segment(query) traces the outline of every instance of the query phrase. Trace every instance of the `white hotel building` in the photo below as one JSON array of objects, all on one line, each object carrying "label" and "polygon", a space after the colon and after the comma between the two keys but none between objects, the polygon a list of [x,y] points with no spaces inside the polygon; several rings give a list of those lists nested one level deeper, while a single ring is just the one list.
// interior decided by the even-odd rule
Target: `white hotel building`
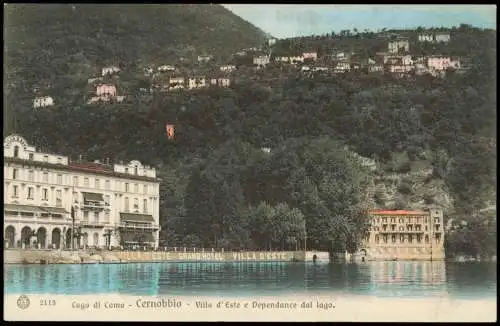
[{"label": "white hotel building", "polygon": [[[68,158],[64,156],[38,152],[19,135],[10,135],[4,139],[4,248],[24,248],[28,247],[70,249],[74,240],[74,248],[91,247],[107,248],[112,247],[129,246],[134,244],[158,247],[159,238],[159,182],[154,168],[141,165],[139,161],[131,161],[128,165],[120,164],[108,165],[97,163],[70,162]],[[72,207],[74,210],[75,222],[72,218]]]}]

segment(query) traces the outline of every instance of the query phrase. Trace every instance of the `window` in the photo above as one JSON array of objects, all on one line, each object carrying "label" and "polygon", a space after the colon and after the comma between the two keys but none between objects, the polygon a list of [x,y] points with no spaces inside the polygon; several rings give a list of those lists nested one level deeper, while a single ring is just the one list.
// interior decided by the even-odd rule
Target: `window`
[{"label": "window", "polygon": [[388,237],[389,236],[385,235],[383,237],[383,242],[386,243],[388,242]]},{"label": "window", "polygon": [[43,188],[42,191],[42,200],[47,201],[48,199],[48,190],[47,188]]},{"label": "window", "polygon": [[427,235],[425,235],[425,243],[428,244],[429,242],[429,236]]},{"label": "window", "polygon": [[57,164],[62,164],[62,159],[63,158],[59,157],[57,159]]},{"label": "window", "polygon": [[125,203],[124,207],[125,205],[124,209],[125,211],[129,211],[129,198],[127,197],[125,197]]},{"label": "window", "polygon": [[425,231],[428,231],[428,226],[425,226]]},{"label": "window", "polygon": [[86,209],[83,213],[83,219],[84,221],[88,221],[88,217],[89,213]]},{"label": "window", "polygon": [[19,146],[14,146],[14,158],[15,158],[19,157]]},{"label": "window", "polygon": [[99,212],[95,211],[97,212],[94,212],[94,223],[99,224]]},{"label": "window", "polygon": [[108,205],[110,204],[110,196],[109,195],[105,195],[104,198],[105,203]]},{"label": "window", "polygon": [[84,178],[84,187],[89,187],[89,178]]},{"label": "window", "polygon": [[34,155],[35,154],[31,153],[29,155],[29,160],[32,161],[34,160]]},{"label": "window", "polygon": [[100,180],[99,179],[95,179],[95,187],[96,189],[100,189]]},{"label": "window", "polygon": [[403,223],[403,219],[401,217],[399,220],[399,223]]},{"label": "window", "polygon": [[140,185],[136,184],[134,186],[134,192],[137,193],[139,192],[139,186]]},{"label": "window", "polygon": [[128,192],[129,190],[129,183],[125,183],[125,192]]},{"label": "window", "polygon": [[34,171],[32,170],[31,169],[28,173],[28,180],[30,181],[34,181]]},{"label": "window", "polygon": [[108,222],[109,222],[110,217],[110,213],[111,212],[107,211],[105,213],[105,221]]},{"label": "window", "polygon": [[148,187],[149,186],[145,185],[143,187],[143,194],[147,194],[148,192]]},{"label": "window", "polygon": [[375,242],[378,243],[379,243],[379,235],[375,235]]},{"label": "window", "polygon": [[400,235],[400,243],[404,243],[404,235]]},{"label": "window", "polygon": [[436,244],[439,244],[441,239],[441,235],[440,234],[436,234],[435,236],[435,240]]},{"label": "window", "polygon": [[44,162],[47,162],[48,164],[49,159],[48,155],[44,155]]},{"label": "window", "polygon": [[120,181],[115,181],[115,189],[118,191],[120,191],[121,188]]},{"label": "window", "polygon": [[58,174],[57,177],[57,184],[61,185],[62,183],[63,185],[63,178],[61,174]]},{"label": "window", "polygon": [[394,231],[396,230],[396,225],[394,224],[392,225],[391,226],[391,230]]},{"label": "window", "polygon": [[139,208],[138,205],[138,198],[134,198],[134,209],[138,209]]},{"label": "window", "polygon": [[106,190],[110,190],[110,181],[109,180],[105,180],[105,188]]},{"label": "window", "polygon": [[79,180],[78,176],[73,176],[73,186],[78,186],[79,184]]},{"label": "window", "polygon": [[14,198],[18,198],[18,187],[17,185],[13,185],[13,193],[12,197]]},{"label": "window", "polygon": [[148,213],[148,204],[147,199],[144,199],[143,202],[143,211],[144,213]]},{"label": "window", "polygon": [[43,182],[48,183],[49,181],[49,177],[48,172],[43,172]]},{"label": "window", "polygon": [[392,240],[391,238],[393,244],[394,243],[396,242],[396,235],[392,235]]},{"label": "window", "polygon": [[62,198],[62,191],[61,190],[57,190],[56,193],[56,198]]},{"label": "window", "polygon": [[12,178],[12,179],[16,180],[14,179],[18,179],[19,175],[18,173],[18,169],[13,169]]},{"label": "window", "polygon": [[416,237],[417,243],[419,243],[420,245],[422,238],[421,240],[421,235],[417,235]]},{"label": "window", "polygon": [[435,231],[439,231],[440,227],[439,225],[435,225]]},{"label": "window", "polygon": [[129,169],[127,168],[125,168],[125,173],[128,174],[129,173]]},{"label": "window", "polygon": [[32,187],[28,187],[27,190],[27,199],[33,200],[34,198],[34,188]]},{"label": "window", "polygon": [[409,243],[413,243],[413,235],[409,235],[408,238]]},{"label": "window", "polygon": [[137,175],[138,175],[138,168],[136,165],[134,168],[134,174]]}]

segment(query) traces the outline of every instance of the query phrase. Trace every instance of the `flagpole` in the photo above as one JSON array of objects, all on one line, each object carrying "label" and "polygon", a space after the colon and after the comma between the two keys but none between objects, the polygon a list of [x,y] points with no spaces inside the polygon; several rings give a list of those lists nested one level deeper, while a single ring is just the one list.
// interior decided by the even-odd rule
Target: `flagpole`
[{"label": "flagpole", "polygon": [[75,224],[75,218],[74,199],[74,185],[73,185],[72,189],[72,193],[71,210],[72,223],[71,242],[71,248],[72,254],[74,251],[74,242]]}]

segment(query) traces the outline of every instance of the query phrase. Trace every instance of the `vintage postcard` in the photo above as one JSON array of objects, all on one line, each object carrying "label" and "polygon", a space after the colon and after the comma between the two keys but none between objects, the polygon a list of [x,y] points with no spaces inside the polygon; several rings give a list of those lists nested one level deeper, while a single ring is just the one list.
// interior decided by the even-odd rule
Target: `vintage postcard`
[{"label": "vintage postcard", "polygon": [[491,322],[497,319],[496,128],[496,6],[476,5],[336,5],[138,4],[4,4],[4,239],[4,321],[204,321]]}]

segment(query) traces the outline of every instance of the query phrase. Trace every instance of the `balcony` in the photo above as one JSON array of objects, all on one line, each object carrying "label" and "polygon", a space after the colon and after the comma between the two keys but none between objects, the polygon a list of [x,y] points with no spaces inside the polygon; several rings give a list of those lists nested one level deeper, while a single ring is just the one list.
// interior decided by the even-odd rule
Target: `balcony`
[{"label": "balcony", "polygon": [[158,230],[160,229],[158,224],[148,224],[130,223],[121,223],[117,226],[120,228],[125,229],[131,229],[150,230]]},{"label": "balcony", "polygon": [[79,224],[79,226],[87,228],[102,228],[109,225],[109,221],[92,220],[92,221],[85,219],[84,220],[80,220],[78,224]]}]

